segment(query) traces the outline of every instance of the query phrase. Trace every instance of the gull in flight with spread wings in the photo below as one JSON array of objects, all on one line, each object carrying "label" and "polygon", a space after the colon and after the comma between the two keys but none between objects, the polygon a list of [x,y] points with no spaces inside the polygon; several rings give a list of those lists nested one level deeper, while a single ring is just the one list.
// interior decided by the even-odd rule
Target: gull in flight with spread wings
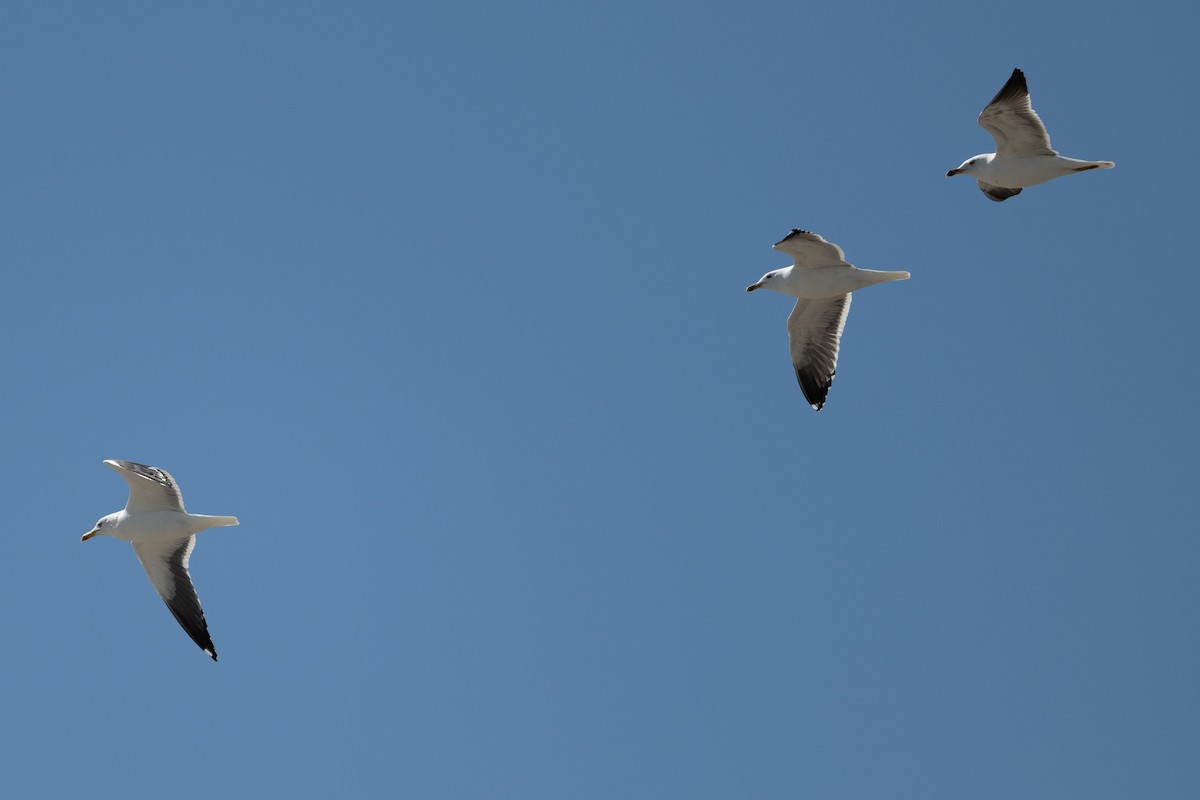
[{"label": "gull in flight with spread wings", "polygon": [[1049,135],[1037,113],[1032,109],[1025,77],[1021,69],[1014,69],[1010,78],[979,116],[978,123],[992,135],[996,143],[996,152],[976,155],[946,173],[948,177],[963,174],[975,177],[981,190],[990,199],[998,202],[1019,194],[1024,187],[1036,185],[1064,175],[1096,169],[1107,169],[1116,166],[1112,161],[1086,161],[1063,157],[1051,148]]},{"label": "gull in flight with spread wings", "polygon": [[791,355],[798,382],[809,404],[818,412],[823,406],[836,370],[840,339],[851,303],[851,292],[882,282],[909,279],[910,273],[903,271],[882,271],[859,269],[846,262],[841,248],[813,233],[794,228],[787,236],[772,247],[792,257],[794,265],[769,272],[757,282],[747,287],[747,292],[762,288],[779,292],[798,299],[787,323]]},{"label": "gull in flight with spread wings", "polygon": [[211,527],[239,525],[237,517],[200,515],[186,512],[178,484],[166,470],[122,460],[104,460],[104,464],[120,474],[130,485],[130,495],[125,508],[100,519],[92,530],[83,535],[81,542],[101,534],[130,542],[149,579],[178,622],[201,649],[215,661],[217,657],[199,600],[188,571],[189,559],[195,544],[195,534]]}]

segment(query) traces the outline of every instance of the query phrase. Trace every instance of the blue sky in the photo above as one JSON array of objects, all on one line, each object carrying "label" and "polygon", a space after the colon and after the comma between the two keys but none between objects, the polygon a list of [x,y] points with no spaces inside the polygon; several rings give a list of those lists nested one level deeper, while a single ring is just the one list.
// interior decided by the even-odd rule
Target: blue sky
[{"label": "blue sky", "polygon": [[[6,785],[21,795],[226,796],[483,798],[1062,798],[1195,797],[1198,773],[1195,485],[1197,341],[1194,177],[1179,156],[1195,146],[1195,10],[1184,6],[1014,3],[1008,15],[924,3],[881,15],[876,4],[502,3],[8,4],[0,34],[4,98],[4,418],[7,555],[0,588]],[[169,616],[125,543],[78,538],[127,495],[103,458],[126,458],[171,470],[192,512],[239,515],[241,526],[202,534],[191,567],[221,661],[212,664]],[[910,270],[913,279],[861,292],[847,322],[837,379],[819,415],[806,406],[787,359],[787,298],[743,288],[787,259],[769,248],[793,226],[821,232],[861,267]],[[974,118],[1017,66],[1057,147],[1069,157],[1116,160],[1117,169],[1059,179],[998,205],[946,170],[993,146]]]}]

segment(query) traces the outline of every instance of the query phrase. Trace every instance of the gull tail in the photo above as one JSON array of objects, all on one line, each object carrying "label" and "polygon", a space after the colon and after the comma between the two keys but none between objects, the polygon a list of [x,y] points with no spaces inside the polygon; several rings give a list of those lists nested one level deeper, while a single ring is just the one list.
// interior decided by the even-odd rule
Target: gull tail
[{"label": "gull tail", "polygon": [[900,280],[906,280],[910,278],[910,273],[906,271],[886,271],[868,270],[858,269],[868,286],[879,283]]},{"label": "gull tail", "polygon": [[219,516],[190,514],[191,518],[203,523],[205,528],[228,526],[236,526],[240,524],[238,518],[234,516]]}]

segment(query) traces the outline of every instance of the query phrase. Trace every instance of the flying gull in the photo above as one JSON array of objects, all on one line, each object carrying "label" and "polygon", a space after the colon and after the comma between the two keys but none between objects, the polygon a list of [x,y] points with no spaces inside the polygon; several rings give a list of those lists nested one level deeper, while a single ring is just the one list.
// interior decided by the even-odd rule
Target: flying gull
[{"label": "flying gull", "polygon": [[794,228],[787,236],[772,247],[792,257],[793,266],[768,272],[757,282],[747,287],[747,292],[765,288],[798,298],[787,323],[791,355],[798,382],[809,404],[818,411],[822,408],[835,373],[840,339],[851,303],[851,292],[882,282],[909,279],[910,273],[902,271],[882,271],[859,269],[845,261],[843,249],[813,233]]},{"label": "flying gull", "polygon": [[999,202],[1019,194],[1024,187],[1036,185],[1067,174],[1116,166],[1112,161],[1084,161],[1061,156],[1051,148],[1049,136],[1042,122],[1031,106],[1025,77],[1021,69],[1014,69],[1010,78],[980,115],[977,122],[994,137],[997,152],[974,156],[948,172],[947,176],[964,174],[976,177],[980,188],[989,199]]},{"label": "flying gull", "polygon": [[102,517],[92,530],[83,535],[81,542],[101,534],[130,542],[149,579],[178,622],[201,649],[215,661],[217,657],[199,600],[188,571],[189,559],[195,544],[195,534],[211,527],[239,525],[237,517],[189,514],[185,510],[180,489],[170,474],[158,468],[121,460],[104,460],[104,464],[120,474],[130,485],[130,494],[125,509]]}]

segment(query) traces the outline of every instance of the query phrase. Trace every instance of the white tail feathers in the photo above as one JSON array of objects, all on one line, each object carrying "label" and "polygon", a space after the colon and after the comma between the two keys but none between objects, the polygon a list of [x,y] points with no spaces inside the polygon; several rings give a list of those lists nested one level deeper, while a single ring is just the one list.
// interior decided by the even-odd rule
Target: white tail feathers
[{"label": "white tail feathers", "polygon": [[188,514],[189,519],[200,525],[199,530],[203,530],[208,528],[226,526],[236,526],[240,524],[238,518],[234,516],[216,516],[210,515]]}]

